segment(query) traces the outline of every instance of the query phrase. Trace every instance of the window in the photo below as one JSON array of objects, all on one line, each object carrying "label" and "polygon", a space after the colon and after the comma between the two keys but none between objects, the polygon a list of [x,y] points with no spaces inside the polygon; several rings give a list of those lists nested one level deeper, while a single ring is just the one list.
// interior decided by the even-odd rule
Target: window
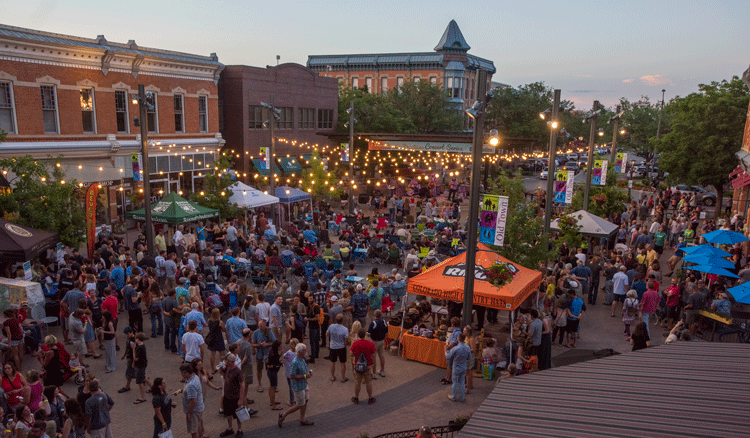
[{"label": "window", "polygon": [[10,82],[0,82],[0,130],[1,130],[7,133],[16,133],[13,112],[13,104],[12,87]]},{"label": "window", "polygon": [[95,120],[94,105],[93,88],[80,88],[80,97],[82,116],[83,133],[95,133]]},{"label": "window", "polygon": [[55,86],[51,85],[42,85],[40,88],[41,92],[42,108],[43,112],[44,132],[47,133],[58,133],[57,107]]},{"label": "window", "polygon": [[203,95],[199,97],[199,128],[200,132],[208,132],[209,128],[208,128],[207,105],[207,96]]},{"label": "window", "polygon": [[262,106],[258,105],[249,105],[249,129],[263,129],[263,123],[267,118],[267,111]]},{"label": "window", "polygon": [[352,78],[351,79],[351,85],[352,89],[358,88],[359,86],[358,78],[356,77]]},{"label": "window", "polygon": [[276,126],[280,129],[294,129],[293,107],[276,107],[279,111],[279,119]]},{"label": "window", "polygon": [[315,108],[299,108],[299,129],[315,129],[315,122],[314,118],[315,114]]},{"label": "window", "polygon": [[175,132],[185,132],[184,125],[184,117],[183,104],[184,102],[183,95],[179,94],[175,94],[173,97],[174,105]]},{"label": "window", "polygon": [[438,83],[437,78],[436,76],[431,76],[429,79],[430,83],[434,85],[436,85]]},{"label": "window", "polygon": [[366,79],[365,77],[366,90],[368,93],[372,93],[373,91],[373,78],[369,77],[367,77]]},{"label": "window", "polygon": [[418,83],[420,82],[420,78],[419,76],[415,76],[412,78],[414,83]]},{"label": "window", "polygon": [[333,129],[333,109],[318,109],[318,129]]},{"label": "window", "polygon": [[148,132],[158,132],[158,123],[157,110],[158,112],[157,103],[157,98],[156,93],[152,92],[146,92],[146,100],[147,122]]},{"label": "window", "polygon": [[387,77],[383,77],[382,79],[381,77],[381,92],[382,94],[386,94],[388,90],[388,79]]},{"label": "window", "polygon": [[344,83],[344,78],[342,77],[337,77],[339,86],[343,85]]},{"label": "window", "polygon": [[401,88],[404,84],[404,78],[402,77],[397,77],[397,87]]},{"label": "window", "polygon": [[448,93],[449,97],[454,98],[461,98],[462,85],[462,78],[458,77],[446,77],[446,90]]},{"label": "window", "polygon": [[116,115],[117,133],[125,133],[129,132],[128,113],[128,101],[127,92],[123,90],[115,90],[115,105]]}]

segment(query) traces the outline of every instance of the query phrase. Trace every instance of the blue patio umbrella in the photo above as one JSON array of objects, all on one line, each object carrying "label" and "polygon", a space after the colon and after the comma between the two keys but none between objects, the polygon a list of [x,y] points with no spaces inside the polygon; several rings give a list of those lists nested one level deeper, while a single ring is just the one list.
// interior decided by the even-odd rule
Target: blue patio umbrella
[{"label": "blue patio umbrella", "polygon": [[715,244],[734,244],[750,240],[741,233],[733,231],[727,230],[716,230],[703,235],[707,242]]},{"label": "blue patio umbrella", "polygon": [[697,266],[684,267],[684,269],[687,269],[706,273],[711,274],[719,275],[732,278],[739,278],[739,277],[726,269],[714,266],[706,265],[695,265]]},{"label": "blue patio umbrella", "polygon": [[694,263],[700,265],[708,265],[728,269],[732,269],[735,267],[734,263],[723,258],[713,256],[704,254],[692,254],[684,257],[684,261]]},{"label": "blue patio umbrella", "polygon": [[737,286],[731,288],[727,290],[734,298],[736,302],[744,304],[750,304],[750,282],[748,283],[744,283]]},{"label": "blue patio umbrella", "polygon": [[731,256],[731,254],[719,248],[717,248],[711,245],[697,245],[699,246],[686,247],[681,249],[686,253],[693,255],[704,255],[716,257],[727,257]]}]

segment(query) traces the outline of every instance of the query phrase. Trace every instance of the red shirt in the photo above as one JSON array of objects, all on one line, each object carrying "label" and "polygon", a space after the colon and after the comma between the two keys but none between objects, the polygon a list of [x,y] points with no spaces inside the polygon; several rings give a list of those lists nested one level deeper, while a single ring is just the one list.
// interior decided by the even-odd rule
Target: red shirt
[{"label": "red shirt", "polygon": [[368,366],[373,366],[373,358],[376,352],[373,342],[365,339],[361,339],[356,341],[352,344],[351,351],[353,355],[355,363],[358,360],[361,353],[365,353],[368,361]]},{"label": "red shirt", "polygon": [[101,307],[102,311],[110,311],[113,320],[117,320],[118,306],[118,300],[116,296],[112,296],[110,295],[102,302]]},{"label": "red shirt", "polygon": [[654,313],[659,303],[660,299],[659,293],[653,289],[648,289],[644,294],[642,298],[642,313]]},{"label": "red shirt", "polygon": [[[4,329],[9,327],[10,335],[10,340],[15,341],[19,341],[23,339],[23,332],[19,320],[16,318],[9,318],[4,321],[3,324]],[[2,331],[5,332],[5,330]]]},{"label": "red shirt", "polygon": [[667,290],[667,295],[666,304],[672,307],[677,306],[679,301],[679,295],[680,291],[679,286],[675,285],[671,285]]}]

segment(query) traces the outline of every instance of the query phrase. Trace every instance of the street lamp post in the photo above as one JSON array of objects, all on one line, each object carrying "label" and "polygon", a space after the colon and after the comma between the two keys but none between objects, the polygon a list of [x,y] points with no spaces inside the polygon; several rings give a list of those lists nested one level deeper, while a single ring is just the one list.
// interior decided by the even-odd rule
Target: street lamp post
[{"label": "street lamp post", "polygon": [[588,162],[586,174],[585,189],[583,203],[583,210],[588,212],[589,197],[592,175],[592,169],[594,142],[595,135],[597,132],[597,121],[600,110],[599,109],[599,101],[594,101],[592,113],[586,118],[585,122],[588,121],[591,125],[590,130],[588,154]]},{"label": "street lamp post", "polygon": [[354,100],[351,99],[349,111],[349,175],[350,179],[349,190],[349,215],[353,215],[354,203],[354,175],[353,171],[354,149],[353,142],[354,144]]},{"label": "street lamp post", "polygon": [[147,107],[151,105],[147,100],[147,95],[144,84],[138,84],[138,95],[133,96],[133,103],[137,103],[139,107],[139,118],[141,141],[142,167],[143,177],[144,204],[147,250],[148,255],[153,257],[156,255],[154,249],[154,232],[151,211],[150,173],[148,151],[148,140],[147,136],[148,130]]},{"label": "street lamp post", "polygon": [[[269,186],[270,188],[269,193],[271,196],[275,196],[275,179],[274,170],[276,166],[275,163],[275,129],[276,121],[279,120],[279,116],[280,110],[274,106],[275,95],[270,95],[268,104],[261,101],[261,106],[268,108],[270,116],[267,122],[270,130],[270,145],[267,159],[269,163],[268,176],[269,174]],[[274,203],[269,206],[270,210],[270,216],[273,221],[276,221],[275,214],[276,211]]]},{"label": "street lamp post", "polygon": [[557,130],[553,123],[557,121],[560,101],[561,90],[557,89],[554,92],[554,97],[552,111],[552,118],[553,124],[550,125],[550,136],[549,141],[547,187],[545,206],[544,231],[544,236],[549,236],[552,210],[552,206],[554,199],[554,190],[556,175],[555,169],[556,165],[555,159],[556,157]]},{"label": "street lamp post", "polygon": [[633,173],[635,165],[635,160],[631,160],[630,163],[630,168],[628,186],[628,199],[631,200],[631,192],[633,176]]},{"label": "street lamp post", "polygon": [[616,155],[616,147],[617,137],[619,126],[619,121],[623,113],[621,110],[621,105],[617,105],[616,109],[616,113],[609,121],[610,123],[614,122],[613,131],[613,137],[611,150],[610,155],[610,165],[614,166]]}]

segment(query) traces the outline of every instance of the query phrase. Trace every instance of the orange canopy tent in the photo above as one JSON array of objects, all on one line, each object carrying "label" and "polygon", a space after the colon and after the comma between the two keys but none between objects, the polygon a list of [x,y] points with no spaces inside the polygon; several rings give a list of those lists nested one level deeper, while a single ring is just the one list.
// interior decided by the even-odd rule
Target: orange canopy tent
[{"label": "orange canopy tent", "polygon": [[[520,266],[492,251],[485,245],[479,243],[476,259],[476,265],[473,304],[486,307],[512,311],[519,307],[526,298],[537,290],[542,280],[541,272]],[[428,270],[410,279],[407,288],[408,293],[459,302],[463,301],[465,274],[466,252],[454,257],[447,259]],[[512,270],[517,270],[511,282],[499,288],[487,281],[485,270],[497,261],[508,263]]]}]

